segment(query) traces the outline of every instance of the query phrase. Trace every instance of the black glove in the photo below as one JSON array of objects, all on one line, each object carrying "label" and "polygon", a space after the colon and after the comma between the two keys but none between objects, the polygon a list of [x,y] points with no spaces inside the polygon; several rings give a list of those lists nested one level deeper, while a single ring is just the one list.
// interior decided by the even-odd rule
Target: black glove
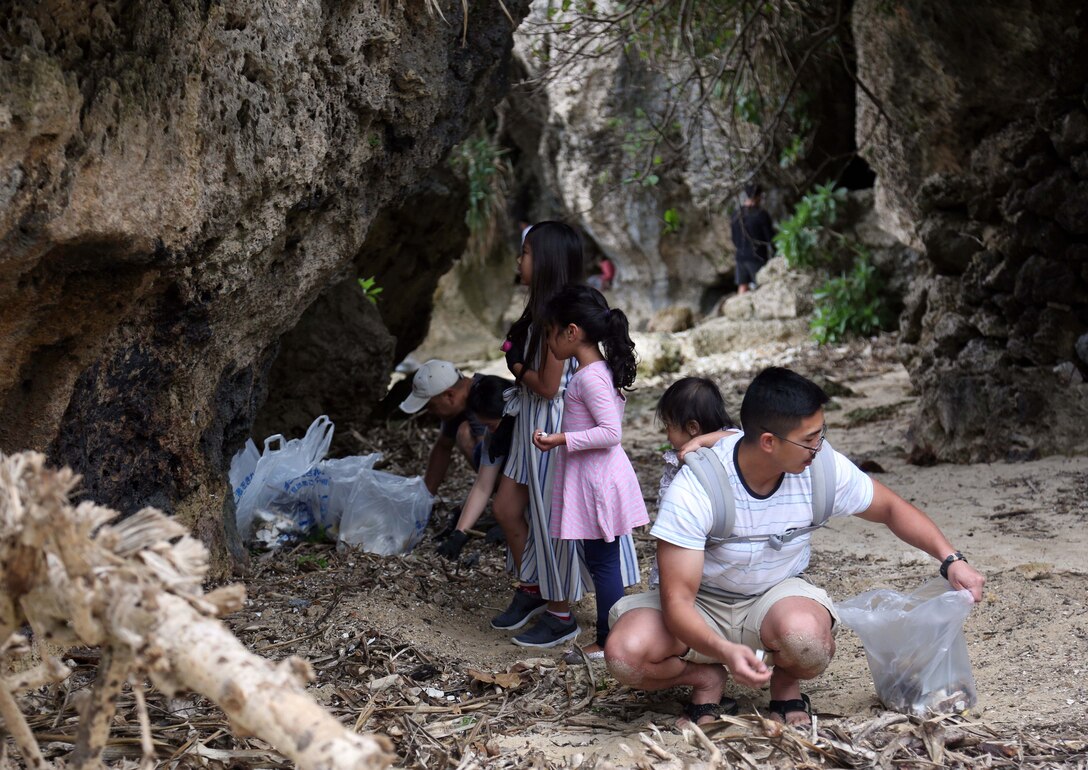
[{"label": "black glove", "polygon": [[435,549],[438,553],[450,560],[456,560],[459,556],[464,546],[468,539],[468,534],[459,530],[455,530]]},{"label": "black glove", "polygon": [[514,364],[524,364],[525,349],[530,324],[526,321],[518,320],[510,329],[506,337],[505,347],[505,357],[508,368],[512,371]]},{"label": "black glove", "polygon": [[496,524],[487,531],[485,538],[485,542],[489,544],[506,544],[506,538],[505,533],[499,524]]}]

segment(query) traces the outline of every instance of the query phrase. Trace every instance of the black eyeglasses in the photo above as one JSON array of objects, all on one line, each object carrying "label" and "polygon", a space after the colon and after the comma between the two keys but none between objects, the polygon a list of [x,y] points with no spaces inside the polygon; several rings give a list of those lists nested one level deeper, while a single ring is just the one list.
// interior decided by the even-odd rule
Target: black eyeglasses
[{"label": "black eyeglasses", "polygon": [[764,431],[785,442],[804,449],[808,451],[815,457],[822,447],[825,440],[827,427],[826,423],[822,426],[819,440],[815,446],[811,446],[790,440],[771,431]]}]

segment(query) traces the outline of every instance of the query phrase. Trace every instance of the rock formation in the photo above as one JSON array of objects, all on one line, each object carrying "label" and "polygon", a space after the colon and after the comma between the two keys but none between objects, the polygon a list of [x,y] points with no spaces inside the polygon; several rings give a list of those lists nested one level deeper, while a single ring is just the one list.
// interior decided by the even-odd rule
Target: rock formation
[{"label": "rock formation", "polygon": [[858,144],[878,175],[877,207],[885,226],[924,254],[926,270],[910,291],[901,325],[901,351],[923,403],[911,430],[916,461],[1023,459],[1045,453],[1088,450],[1088,385],[1088,239],[1088,116],[1083,99],[1088,73],[1088,14],[1081,2],[944,5],[928,2],[897,3],[863,0],[853,10],[859,76],[875,94],[881,107],[858,95]]},{"label": "rock formation", "polygon": [[[595,55],[593,43],[584,45],[584,54],[560,69],[542,70],[541,49],[553,57],[580,44],[565,39],[555,8],[538,3],[517,33],[515,54],[524,80],[500,106],[506,139],[515,149],[519,165],[519,187],[532,189],[534,218],[562,218],[579,223],[588,238],[591,250],[612,259],[618,269],[614,298],[641,325],[666,306],[684,304],[703,314],[712,310],[724,293],[734,290],[729,215],[738,203],[735,195],[756,170],[758,152],[736,146],[737,138],[718,121],[734,108],[695,89],[681,93],[674,85],[691,72],[688,62],[678,54],[667,73],[647,64],[636,50],[617,46],[605,55]],[[764,181],[777,178],[799,184],[817,169],[832,176],[853,152],[854,97],[852,81],[838,57],[812,61],[798,88],[823,110],[816,119],[809,156],[792,167],[758,171]],[[793,82],[780,58],[782,49],[760,48],[749,53],[766,78],[762,85],[768,102],[780,99]],[[685,125],[685,133],[673,128],[652,157],[648,149],[656,134],[651,125]],[[717,117],[692,118],[708,100],[717,105]],[[813,4],[805,10],[814,16],[829,10],[833,4]],[[781,45],[801,44],[787,33],[778,38]],[[841,24],[841,37],[849,38],[849,24]],[[660,41],[647,43],[652,48],[670,48]],[[612,4],[603,3],[599,15],[606,15]]]},{"label": "rock formation", "polygon": [[[264,397],[280,340],[323,292],[344,303],[339,282],[373,274],[383,286],[383,325],[407,347],[425,330],[433,287],[459,248],[430,248],[464,235],[438,217],[397,216],[405,205],[443,206],[441,195],[428,199],[424,179],[504,91],[512,29],[503,9],[523,15],[525,2],[440,3],[443,20],[428,1],[320,4],[281,0],[261,5],[175,2],[7,4],[0,18],[0,450],[38,448],[84,475],[83,493],[126,514],[150,504],[186,518],[205,542],[220,544],[224,470],[230,454],[247,434]],[[392,345],[382,334],[358,346],[371,352],[370,373],[384,373],[392,363]],[[331,326],[372,312],[364,306],[344,315],[314,311],[315,323]],[[351,336],[361,328],[352,320],[350,329],[325,328],[325,334]]]},{"label": "rock formation", "polygon": [[[901,318],[902,355],[922,398],[910,438],[915,461],[1016,459],[1088,449],[1088,301],[1088,122],[1083,95],[1088,76],[1088,11],[1072,0],[943,6],[924,0],[899,4],[868,0],[854,4],[851,15],[857,82],[842,76],[809,78],[825,84],[809,104],[829,157],[828,135],[854,131],[858,147],[876,174],[875,215],[857,224],[858,234],[907,306]],[[652,112],[662,101],[662,84],[638,63],[618,55],[584,61],[534,91],[516,88],[502,107],[508,138],[521,152],[521,173],[532,177],[541,214],[578,221],[593,244],[617,263],[621,280],[612,296],[638,322],[673,304],[708,312],[730,281],[727,209],[715,195],[739,182],[722,176],[726,161],[699,163],[695,147],[681,171],[652,186],[619,183],[624,170],[623,141],[638,133],[638,111]],[[519,30],[518,56],[529,77],[535,74],[531,41]],[[679,212],[680,230],[667,227],[662,214],[669,207]],[[843,92],[856,100],[856,113],[841,108]]]},{"label": "rock formation", "polygon": [[[527,1],[440,3],[444,20],[427,0],[399,3],[136,3],[60,1],[0,7],[0,450],[40,449],[84,475],[83,493],[126,514],[150,504],[183,517],[207,544],[222,542],[223,469],[260,412],[257,432],[297,428],[319,410],[347,420],[364,416],[391,365],[423,338],[437,281],[464,247],[464,187],[436,167],[507,89],[512,23],[527,12]],[[898,236],[888,253],[923,254],[925,271],[911,283],[902,323],[903,354],[924,402],[913,431],[917,459],[988,459],[1087,449],[1085,377],[1088,373],[1088,117],[1083,100],[1088,42],[1084,8],[1072,0],[941,6],[927,0],[899,3],[859,0],[852,9],[858,75],[880,107],[840,72],[815,103],[824,136],[851,136],[854,118],[839,96],[857,97],[856,142],[879,177],[876,199],[881,228]],[[542,92],[519,89],[501,111],[508,143],[520,154],[519,185],[531,176],[536,217],[562,214],[580,221],[595,247],[619,265],[617,301],[639,319],[675,303],[707,311],[728,286],[725,207],[711,183],[716,170],[695,156],[657,185],[624,184],[617,157],[641,110],[652,110],[656,82],[632,60],[587,61],[584,82],[549,81]],[[499,281],[473,284],[484,299],[505,310],[509,267],[496,260]],[[384,290],[376,307],[368,303],[354,279],[373,275]]]}]

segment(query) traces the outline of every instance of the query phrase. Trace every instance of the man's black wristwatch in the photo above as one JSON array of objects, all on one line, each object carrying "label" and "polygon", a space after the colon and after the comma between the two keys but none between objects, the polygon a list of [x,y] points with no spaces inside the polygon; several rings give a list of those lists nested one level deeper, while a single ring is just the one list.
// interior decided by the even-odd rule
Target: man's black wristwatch
[{"label": "man's black wristwatch", "polygon": [[960,551],[955,551],[943,560],[940,566],[939,572],[941,577],[947,580],[948,578],[948,570],[952,563],[959,561],[967,561],[965,556]]}]

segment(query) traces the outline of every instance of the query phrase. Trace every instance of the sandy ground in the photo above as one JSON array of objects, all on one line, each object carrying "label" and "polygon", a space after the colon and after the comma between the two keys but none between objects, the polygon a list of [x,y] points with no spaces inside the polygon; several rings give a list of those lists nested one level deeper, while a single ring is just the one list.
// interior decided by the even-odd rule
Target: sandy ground
[{"label": "sandy ground", "polygon": [[[1084,738],[1088,720],[1088,522],[1088,457],[1055,457],[1029,463],[918,467],[905,463],[904,440],[914,400],[907,375],[887,349],[847,348],[831,351],[768,350],[768,359],[829,376],[856,393],[838,398],[827,416],[830,442],[857,462],[870,461],[881,466],[880,480],[929,513],[988,580],[984,600],[974,608],[964,627],[980,700],[971,716],[1011,735],[1028,729]],[[430,657],[457,668],[499,672],[520,660],[558,654],[518,648],[509,642],[509,634],[491,630],[487,620],[507,604],[511,583],[502,569],[501,550],[473,539],[464,555],[480,555],[474,566],[450,566],[434,553],[430,537],[410,557],[391,561],[380,586],[354,585],[349,565],[335,614],[350,616],[355,627],[370,627],[405,640]],[[884,528],[853,518],[817,533],[810,577],[840,601],[872,588],[887,587],[909,592],[937,573],[936,561],[900,542]],[[629,709],[579,720],[576,725],[548,724],[493,738],[504,752],[540,751],[552,762],[593,754],[626,767],[641,750],[636,736],[650,722],[671,727],[684,699],[682,690],[649,696],[632,692]],[[805,688],[823,720],[870,714],[880,709],[862,648],[854,632],[842,630],[832,667]],[[647,500],[656,498],[663,434],[653,419],[652,406],[669,381],[657,379],[642,385],[629,402],[623,445],[637,466]],[[751,371],[730,372],[725,362],[716,362],[720,380],[733,412]],[[290,591],[320,606],[329,585],[301,574]],[[744,710],[765,709],[768,694],[737,687],[730,690]],[[290,637],[290,618],[264,617],[265,641]],[[467,490],[468,478],[460,464],[442,492],[451,502]],[[583,630],[580,642],[590,642],[594,611],[591,597],[575,608]],[[272,589],[258,577],[248,582],[255,609]],[[422,462],[425,443],[417,450],[401,450],[398,463]],[[637,539],[644,566],[652,555],[653,541],[643,534]],[[602,668],[597,669],[598,688],[616,688]]]}]

